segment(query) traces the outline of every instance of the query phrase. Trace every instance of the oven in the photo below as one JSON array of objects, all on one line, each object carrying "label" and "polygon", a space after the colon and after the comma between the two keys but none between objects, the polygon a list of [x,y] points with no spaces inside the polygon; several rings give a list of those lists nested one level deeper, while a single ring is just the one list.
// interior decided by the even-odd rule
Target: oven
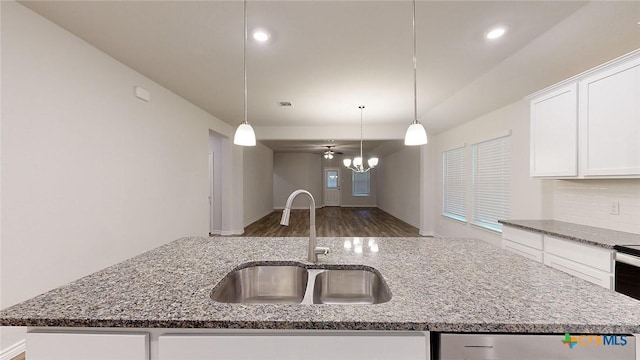
[{"label": "oven", "polygon": [[614,247],[617,252],[615,258],[615,291],[627,295],[636,299],[640,300],[640,246],[618,246]]}]

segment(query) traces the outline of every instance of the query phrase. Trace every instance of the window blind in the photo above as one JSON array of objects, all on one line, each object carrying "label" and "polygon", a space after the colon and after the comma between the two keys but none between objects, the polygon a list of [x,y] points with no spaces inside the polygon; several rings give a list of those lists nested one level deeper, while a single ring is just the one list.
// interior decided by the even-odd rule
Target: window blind
[{"label": "window blind", "polygon": [[464,156],[465,156],[465,147],[460,147],[443,152],[443,211],[442,215],[462,221],[467,221],[466,216],[466,176]]},{"label": "window blind", "polygon": [[352,196],[369,196],[370,192],[370,173],[368,172],[362,173],[352,172]]},{"label": "window blind", "polygon": [[511,165],[510,136],[505,136],[472,145],[473,161],[473,218],[472,223],[481,227],[502,233],[502,227],[497,220],[509,218],[510,208],[510,171]]}]

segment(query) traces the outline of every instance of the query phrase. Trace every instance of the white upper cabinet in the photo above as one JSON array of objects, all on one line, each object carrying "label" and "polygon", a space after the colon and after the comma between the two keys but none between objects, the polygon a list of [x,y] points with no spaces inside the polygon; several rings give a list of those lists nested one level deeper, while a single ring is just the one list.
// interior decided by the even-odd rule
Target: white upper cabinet
[{"label": "white upper cabinet", "polygon": [[578,176],[577,154],[578,142],[578,120],[577,97],[577,85],[573,83],[532,99],[530,107],[531,115],[530,132],[531,136],[530,149],[530,176]]},{"label": "white upper cabinet", "polygon": [[640,57],[597,73],[580,81],[579,91],[581,142],[581,168],[583,176],[640,175]]},{"label": "white upper cabinet", "polygon": [[640,177],[640,49],[530,96],[530,176],[535,177],[562,178],[597,178]]}]

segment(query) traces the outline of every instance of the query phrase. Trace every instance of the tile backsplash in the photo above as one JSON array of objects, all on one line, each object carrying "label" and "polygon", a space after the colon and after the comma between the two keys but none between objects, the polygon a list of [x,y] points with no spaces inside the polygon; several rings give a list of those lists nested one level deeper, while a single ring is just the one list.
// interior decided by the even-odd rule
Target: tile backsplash
[{"label": "tile backsplash", "polygon": [[[593,180],[554,180],[553,193],[553,219],[556,220],[640,234],[640,179],[621,179]],[[619,215],[612,214],[614,203],[619,204]]]}]

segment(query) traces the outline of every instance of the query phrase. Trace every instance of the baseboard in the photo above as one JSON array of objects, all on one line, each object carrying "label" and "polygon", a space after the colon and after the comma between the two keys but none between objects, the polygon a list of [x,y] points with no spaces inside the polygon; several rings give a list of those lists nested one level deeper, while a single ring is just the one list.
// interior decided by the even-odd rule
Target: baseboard
[{"label": "baseboard", "polygon": [[240,230],[234,230],[222,231],[221,230],[220,235],[223,236],[240,235],[244,233],[244,229]]},{"label": "baseboard", "polygon": [[[293,207],[290,209],[295,210],[308,210],[309,208],[308,206],[304,206],[302,207]],[[284,210],[284,207],[274,207],[273,210],[276,211]],[[323,207],[324,206],[316,206],[316,209],[319,209]]]},{"label": "baseboard", "polygon": [[0,353],[0,360],[10,360],[15,357],[25,352],[25,340],[21,340],[21,341],[11,346],[6,349],[3,349]]},{"label": "baseboard", "polygon": [[209,233],[210,236],[213,235],[227,236],[236,235],[240,235],[244,233],[244,229],[240,230],[214,230],[214,231]]},{"label": "baseboard", "polygon": [[377,208],[377,205],[340,205],[340,207],[347,208]]},{"label": "baseboard", "polygon": [[419,233],[421,236],[430,237],[437,237],[436,233],[432,231],[426,231],[420,230]]}]

